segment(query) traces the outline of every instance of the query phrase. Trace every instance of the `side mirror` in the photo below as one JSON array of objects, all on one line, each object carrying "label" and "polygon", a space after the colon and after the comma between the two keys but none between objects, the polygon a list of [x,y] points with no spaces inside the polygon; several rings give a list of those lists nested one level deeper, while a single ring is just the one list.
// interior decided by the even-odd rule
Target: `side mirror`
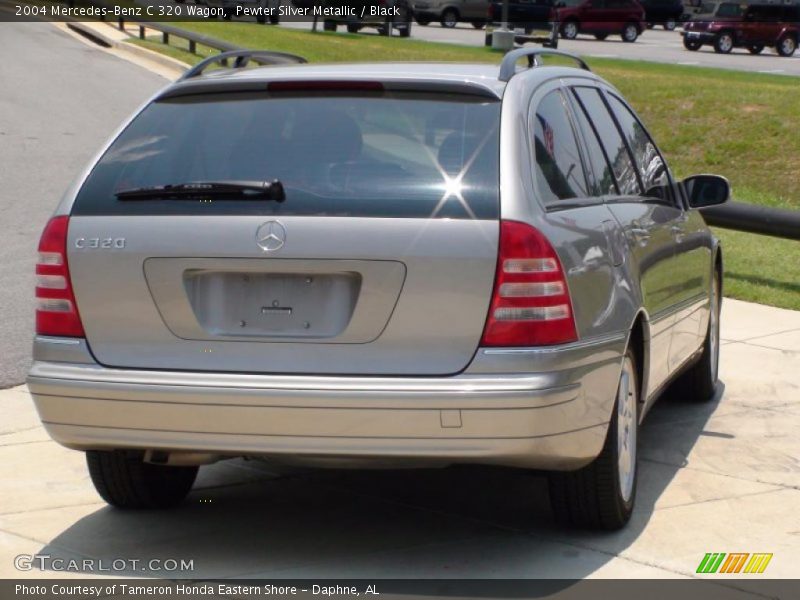
[{"label": "side mirror", "polygon": [[715,175],[696,175],[684,179],[682,183],[687,195],[690,208],[700,208],[722,204],[726,202],[730,199],[730,185],[727,179],[723,177]]}]

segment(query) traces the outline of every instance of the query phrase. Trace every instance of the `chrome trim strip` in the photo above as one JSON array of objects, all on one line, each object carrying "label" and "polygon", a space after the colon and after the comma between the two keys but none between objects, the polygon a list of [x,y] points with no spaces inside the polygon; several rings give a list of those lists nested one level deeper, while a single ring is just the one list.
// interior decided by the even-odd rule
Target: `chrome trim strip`
[{"label": "chrome trim strip", "polygon": [[101,384],[119,384],[149,387],[166,386],[225,389],[316,391],[328,393],[342,391],[425,393],[482,394],[545,390],[552,388],[552,379],[548,373],[458,376],[432,378],[418,377],[317,376],[261,375],[222,373],[113,369],[96,365],[87,366],[76,364],[36,361],[29,372],[28,383],[32,386],[74,381],[82,385]]},{"label": "chrome trim strip", "polygon": [[508,355],[509,354],[550,354],[567,352],[606,345],[625,341],[627,333],[616,333],[591,338],[559,346],[552,346],[528,348],[481,348],[482,352],[486,354]]},{"label": "chrome trim strip", "polygon": [[43,343],[65,345],[80,345],[84,338],[68,338],[58,337],[40,336],[36,335],[34,341],[38,343]]}]

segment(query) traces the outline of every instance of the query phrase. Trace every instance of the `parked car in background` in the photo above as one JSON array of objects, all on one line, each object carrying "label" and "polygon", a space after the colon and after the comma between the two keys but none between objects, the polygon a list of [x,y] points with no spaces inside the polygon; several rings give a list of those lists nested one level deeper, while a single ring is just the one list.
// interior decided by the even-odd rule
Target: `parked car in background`
[{"label": "parked car in background", "polygon": [[223,58],[240,65],[232,53],[207,59],[140,109],[67,191],[40,239],[36,272],[36,334],[27,384],[45,428],[57,442],[86,453],[89,475],[103,500],[124,509],[167,508],[183,502],[201,465],[241,455],[283,463],[353,468],[485,464],[547,471],[554,517],[566,525],[604,529],[622,528],[633,513],[637,489],[639,425],[666,387],[679,383],[685,399],[712,401],[717,385],[723,250],[697,209],[728,200],[728,182],[710,174],[675,180],[652,136],[620,92],[571,54],[581,68],[538,64],[532,59],[546,50],[529,47],[507,53],[501,65],[442,63],[311,65],[284,53],[259,53],[284,64],[258,68],[202,71]]},{"label": "parked car in background", "polygon": [[574,39],[580,34],[590,34],[601,41],[610,35],[620,35],[625,42],[635,42],[638,37],[645,29],[645,9],[635,0],[559,0],[556,5],[556,12],[560,27],[561,36],[566,39]]},{"label": "parked car in background", "polygon": [[675,29],[678,23],[680,23],[685,11],[684,5],[682,0],[639,0],[645,11],[645,20],[648,27],[661,26],[666,30],[671,31]]},{"label": "parked car in background", "polygon": [[352,8],[351,14],[340,16],[325,16],[323,22],[323,30],[336,32],[338,25],[345,25],[349,33],[356,33],[365,28],[376,28],[381,34],[390,35],[395,28],[401,37],[410,37],[413,19],[413,11],[410,0],[322,0],[322,6],[335,11],[344,7]]},{"label": "parked car in background", "polygon": [[[229,20],[237,15],[237,7],[253,9],[259,9],[255,17],[256,21],[262,24],[266,23],[275,24],[279,24],[280,20],[279,8],[281,4],[281,0],[194,0],[196,4],[216,8],[222,8],[225,20]],[[182,4],[186,0],[175,0],[177,3]]]},{"label": "parked car in background", "polygon": [[434,21],[439,22],[442,27],[453,28],[460,22],[468,22],[478,29],[482,28],[489,19],[490,0],[416,0],[413,5],[414,17],[418,24],[425,26]]},{"label": "parked car in background", "polygon": [[707,28],[713,22],[728,22],[733,23],[741,20],[746,5],[737,2],[708,2],[700,5],[690,19],[685,22],[681,34],[685,48],[692,51],[700,50],[706,39]]},{"label": "parked car in background", "polygon": [[800,7],[793,5],[763,4],[752,4],[744,8],[733,3],[722,3],[711,17],[697,16],[685,24],[682,34],[685,48],[695,51],[706,45],[712,46],[716,52],[726,54],[731,52],[733,48],[745,48],[752,54],[761,53],[765,47],[773,47],[778,55],[786,57],[792,56],[796,50],[800,33]]},{"label": "parked car in background", "polygon": [[[515,34],[515,38],[518,43],[540,43],[545,47],[558,48],[558,25],[556,21],[555,0],[510,0],[508,4],[508,26]],[[501,28],[504,20],[503,9],[503,0],[491,0],[489,22],[486,27],[485,46],[492,46],[492,37],[495,30]]]},{"label": "parked car in background", "polygon": [[[529,33],[535,30],[549,30],[556,19],[555,0],[509,0],[507,18],[509,27],[525,33]],[[504,0],[491,0],[489,6],[489,21],[494,26],[500,25],[504,19]]]}]

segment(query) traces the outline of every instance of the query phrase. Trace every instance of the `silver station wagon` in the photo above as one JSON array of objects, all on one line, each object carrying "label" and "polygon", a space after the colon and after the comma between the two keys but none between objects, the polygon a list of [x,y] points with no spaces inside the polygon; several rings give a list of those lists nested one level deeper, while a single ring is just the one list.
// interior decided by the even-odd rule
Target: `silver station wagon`
[{"label": "silver station wagon", "polygon": [[[646,412],[669,383],[680,380],[698,401],[713,398],[717,380],[722,254],[697,208],[726,201],[730,191],[725,179],[703,174],[676,182],[649,133],[619,92],[571,54],[524,47],[506,55],[501,65],[413,64],[308,65],[299,57],[267,52],[220,56],[202,63],[152,98],[114,137],[66,193],[41,238],[37,268],[37,329],[28,384],[47,432],[60,444],[86,452],[91,479],[104,500],[121,508],[159,508],[179,504],[190,490],[200,465],[242,455],[295,464],[344,467],[478,463],[547,471],[555,518],[567,524],[608,529],[623,527],[633,510],[637,477],[637,430]],[[208,70],[210,61],[231,60],[235,68],[257,59],[267,66]],[[575,60],[575,67],[553,65],[548,55]]]}]

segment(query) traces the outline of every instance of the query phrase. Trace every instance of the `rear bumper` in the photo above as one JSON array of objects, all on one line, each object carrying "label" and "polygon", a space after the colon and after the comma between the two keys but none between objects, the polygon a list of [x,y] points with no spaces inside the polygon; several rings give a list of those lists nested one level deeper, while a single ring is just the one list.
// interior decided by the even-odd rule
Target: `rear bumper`
[{"label": "rear bumper", "polygon": [[[79,450],[123,448],[213,453],[223,455],[255,455],[313,462],[325,457],[369,462],[381,459],[445,463],[484,463],[547,469],[575,469],[587,463],[599,454],[605,437],[625,341],[623,337],[617,337],[550,350],[481,350],[468,371],[458,376],[435,378],[253,375],[132,370],[107,368],[92,362],[82,363],[35,360],[27,383],[47,432],[59,443]],[[517,368],[522,364],[549,369],[525,374],[498,373],[504,366]]]}]

